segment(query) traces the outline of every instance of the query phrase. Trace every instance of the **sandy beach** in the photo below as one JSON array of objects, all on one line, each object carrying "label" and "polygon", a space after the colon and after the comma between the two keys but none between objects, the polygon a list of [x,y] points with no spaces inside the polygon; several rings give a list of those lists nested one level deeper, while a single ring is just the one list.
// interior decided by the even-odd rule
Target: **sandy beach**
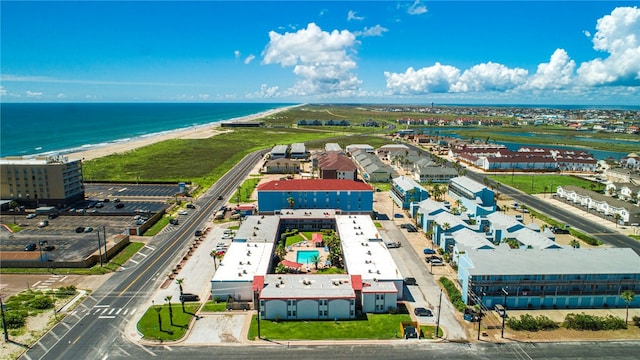
[{"label": "sandy beach", "polygon": [[128,151],[163,141],[173,139],[202,139],[211,137],[231,130],[223,130],[220,123],[235,122],[245,122],[252,121],[297,107],[302,105],[293,105],[295,106],[284,107],[242,117],[225,120],[209,124],[153,135],[124,142],[120,142],[96,147],[81,151],[64,154],[71,160],[81,159],[85,161],[109,155]]}]

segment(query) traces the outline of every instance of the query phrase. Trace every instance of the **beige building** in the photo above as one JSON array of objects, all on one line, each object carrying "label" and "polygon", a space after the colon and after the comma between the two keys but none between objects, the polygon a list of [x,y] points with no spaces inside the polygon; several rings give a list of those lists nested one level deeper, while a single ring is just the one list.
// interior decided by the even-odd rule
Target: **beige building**
[{"label": "beige building", "polygon": [[58,156],[39,156],[34,158],[8,157],[0,159],[0,198],[4,200],[14,200],[20,204],[28,207],[47,206],[63,207],[84,199],[84,189],[82,173],[82,165],[80,160],[69,161],[66,157]]}]

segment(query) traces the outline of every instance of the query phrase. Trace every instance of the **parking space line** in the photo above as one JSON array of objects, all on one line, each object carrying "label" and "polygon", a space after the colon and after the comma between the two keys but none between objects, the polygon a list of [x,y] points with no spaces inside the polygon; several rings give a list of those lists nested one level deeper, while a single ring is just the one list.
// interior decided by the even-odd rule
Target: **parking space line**
[{"label": "parking space line", "polygon": [[94,308],[100,308],[109,307],[109,305],[95,305]]},{"label": "parking space line", "polygon": [[119,308],[116,313],[116,315],[119,315],[120,313],[123,309],[121,308]]},{"label": "parking space line", "polygon": [[60,339],[60,337],[56,334],[52,331],[54,330],[50,330],[49,333],[50,334],[57,340],[59,341]]},{"label": "parking space line", "polygon": [[[69,330],[72,328],[72,327],[64,322],[60,322],[60,324],[61,324]],[[82,319],[79,317],[77,315],[75,316],[79,318],[77,319]]]},{"label": "parking space line", "polygon": [[137,309],[134,308],[134,310],[133,308],[130,314],[131,315],[133,315],[136,311]]},{"label": "parking space line", "polygon": [[140,263],[132,259],[130,259],[128,260],[136,264],[138,264]]},{"label": "parking space line", "polygon": [[145,245],[144,248],[148,248],[152,250],[152,251],[157,250],[155,248],[147,245]]},{"label": "parking space line", "polygon": [[61,282],[68,278],[68,276],[65,276],[59,280]]},{"label": "parking space line", "polygon": [[148,255],[141,252],[138,252],[138,255],[140,255],[144,257],[147,257]]},{"label": "parking space line", "polygon": [[43,350],[45,350],[46,353],[48,350],[39,340],[37,343]]}]

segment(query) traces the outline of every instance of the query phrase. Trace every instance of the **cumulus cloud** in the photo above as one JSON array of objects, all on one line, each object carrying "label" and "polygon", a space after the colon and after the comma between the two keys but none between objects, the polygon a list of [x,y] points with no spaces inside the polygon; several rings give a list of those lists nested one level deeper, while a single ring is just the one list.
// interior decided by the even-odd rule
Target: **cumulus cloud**
[{"label": "cumulus cloud", "polygon": [[27,90],[26,93],[27,96],[30,97],[39,97],[43,95],[43,93],[41,92],[35,92]]},{"label": "cumulus cloud", "polygon": [[452,83],[456,82],[460,77],[460,70],[452,66],[437,64],[416,70],[411,66],[403,73],[399,73],[383,72],[386,79],[387,88],[396,94],[408,95],[411,94],[423,94],[433,92],[448,92]]},{"label": "cumulus cloud", "polygon": [[390,30],[380,25],[376,25],[370,28],[366,27],[365,27],[363,31],[358,31],[354,32],[354,35],[358,36],[367,37],[382,36],[382,34]]},{"label": "cumulus cloud", "polygon": [[236,59],[240,58],[241,54],[242,53],[238,50],[235,50],[234,53],[234,55]]},{"label": "cumulus cloud", "polygon": [[255,58],[255,55],[251,54],[252,55],[247,56],[244,61],[244,64],[248,64],[252,62]]},{"label": "cumulus cloud", "polygon": [[358,16],[357,15],[355,11],[351,10],[348,12],[347,19],[349,21],[354,20],[359,21],[364,20],[364,17]]},{"label": "cumulus cloud", "polygon": [[537,72],[529,78],[527,82],[522,87],[526,89],[536,89],[540,90],[549,89],[559,89],[567,87],[572,83],[574,71],[576,66],[575,61],[570,59],[570,58],[564,49],[556,49],[556,51],[552,54],[549,62],[540,64],[538,65]]},{"label": "cumulus cloud", "polygon": [[279,95],[279,88],[278,86],[274,86],[270,87],[266,84],[262,84],[259,91],[253,94],[253,96],[248,96],[250,97],[267,98],[271,98],[278,97]]},{"label": "cumulus cloud", "polygon": [[355,91],[362,82],[352,72],[358,67],[352,57],[357,43],[355,34],[345,30],[328,32],[324,31],[314,23],[309,23],[306,29],[301,29],[293,33],[280,34],[274,31],[269,32],[270,40],[262,54],[264,64],[279,64],[283,67],[293,67],[293,71],[300,79],[291,91],[297,95],[309,95],[325,93],[342,93],[346,91]]},{"label": "cumulus cloud", "polygon": [[577,71],[579,82],[589,86],[612,85],[631,85],[636,86],[640,85],[640,10],[636,7],[620,7],[613,10],[610,15],[606,15],[597,21],[595,33],[592,40],[596,50],[608,53],[608,57],[596,59],[582,63]]},{"label": "cumulus cloud", "polygon": [[489,62],[482,64],[476,65],[464,72],[456,83],[451,86],[451,92],[464,92],[501,91],[510,90],[524,83],[528,74],[527,70],[519,68],[512,69],[497,63]]},{"label": "cumulus cloud", "polygon": [[419,15],[427,12],[427,9],[425,5],[421,4],[419,0],[416,0],[410,7],[409,5],[407,12],[411,15]]}]

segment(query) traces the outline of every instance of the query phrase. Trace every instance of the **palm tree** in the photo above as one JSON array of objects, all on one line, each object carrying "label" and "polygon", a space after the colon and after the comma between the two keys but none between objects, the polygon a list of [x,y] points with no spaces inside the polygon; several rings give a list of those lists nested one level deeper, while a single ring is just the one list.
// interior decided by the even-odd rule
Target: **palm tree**
[{"label": "palm tree", "polygon": [[289,197],[288,199],[287,197],[287,201],[290,208],[293,209],[295,205],[295,201],[293,197]]},{"label": "palm tree", "polygon": [[153,309],[157,312],[159,327],[159,331],[162,331],[162,320],[160,312],[161,310],[161,306],[154,306]]},{"label": "palm tree", "polygon": [[318,270],[318,262],[319,264],[322,260],[322,257],[318,254],[316,254],[309,258],[309,260],[315,265],[315,269]]},{"label": "palm tree", "polygon": [[618,213],[617,212],[614,216],[616,227],[616,229],[621,218],[621,215]]},{"label": "palm tree", "polygon": [[280,274],[286,273],[287,271],[287,267],[281,263],[280,263],[276,266],[275,271],[275,273]]},{"label": "palm tree", "polygon": [[278,244],[278,245],[276,248],[276,254],[280,260],[284,260],[286,256],[287,252],[287,250],[284,243],[282,242]]},{"label": "palm tree", "polygon": [[171,303],[172,296],[171,295],[167,295],[164,300],[168,302],[169,308],[170,320],[170,324],[173,326],[172,310]]},{"label": "palm tree", "polygon": [[636,294],[631,290],[626,290],[619,296],[625,301],[626,305],[626,312],[625,325],[628,321],[628,319],[629,303],[634,300]]},{"label": "palm tree", "polygon": [[579,248],[580,246],[580,244],[578,240],[574,239],[568,244],[574,248]]},{"label": "palm tree", "polygon": [[183,277],[178,279],[176,279],[176,283],[179,287],[180,296],[179,298],[182,306],[182,310],[184,314],[185,312],[185,304],[183,296],[183,289],[182,284],[184,281]]}]

